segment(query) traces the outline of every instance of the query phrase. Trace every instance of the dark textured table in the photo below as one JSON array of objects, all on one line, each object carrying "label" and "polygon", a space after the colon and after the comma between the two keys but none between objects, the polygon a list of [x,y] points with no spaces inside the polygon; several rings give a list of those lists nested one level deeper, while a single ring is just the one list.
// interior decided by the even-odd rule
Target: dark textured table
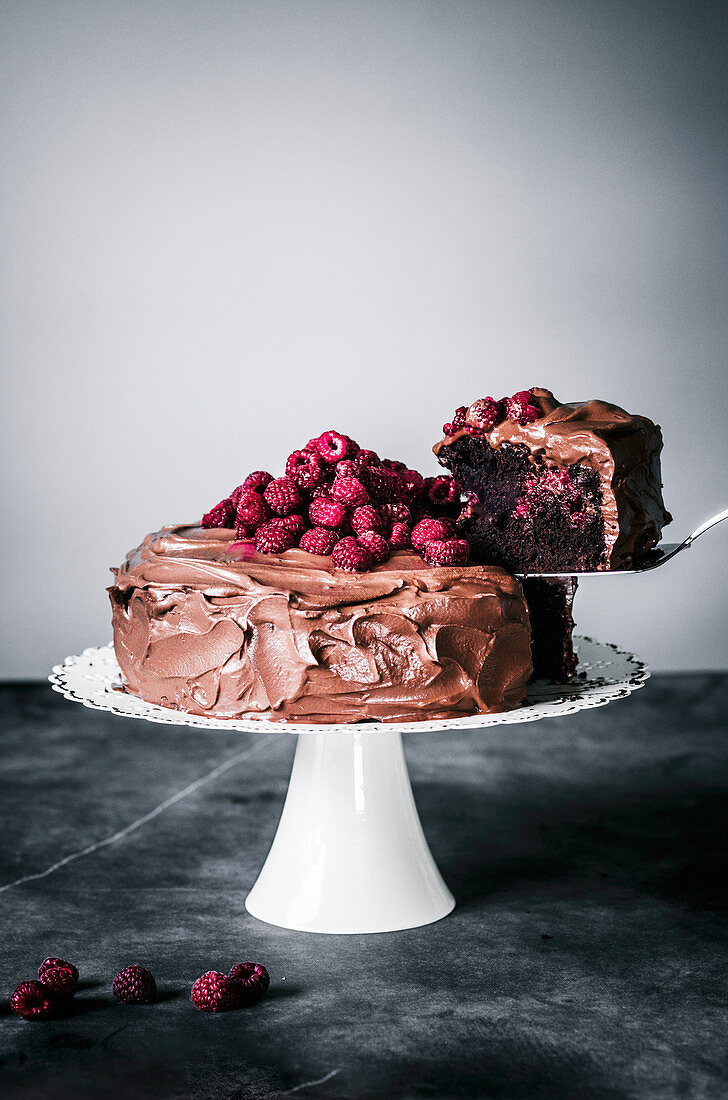
[{"label": "dark textured table", "polygon": [[[5,1097],[253,1098],[476,1097],[728,1097],[726,889],[728,675],[659,675],[629,699],[570,717],[454,734],[408,735],[405,743],[415,797],[433,853],[459,904],[450,917],[421,929],[361,937],[321,936],[268,927],[248,915],[242,904],[273,839],[295,745],[289,734],[211,734],[113,717],[68,702],[38,683],[0,688],[2,796],[0,1093]],[[72,1016],[33,1024],[9,1014],[9,993],[50,953],[77,963],[83,979]],[[216,1015],[197,1013],[188,997],[196,976],[249,958],[266,964],[273,980],[269,996],[254,1008]],[[136,961],[152,969],[163,996],[153,1007],[130,1007],[115,1002],[109,986],[117,970]]]}]

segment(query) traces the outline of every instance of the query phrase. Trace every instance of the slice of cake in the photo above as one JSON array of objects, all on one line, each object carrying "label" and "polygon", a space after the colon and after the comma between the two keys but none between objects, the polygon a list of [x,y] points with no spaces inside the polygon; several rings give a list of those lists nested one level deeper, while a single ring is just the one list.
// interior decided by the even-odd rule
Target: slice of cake
[{"label": "slice of cake", "polygon": [[578,661],[573,645],[574,620],[572,612],[577,583],[575,578],[544,578],[524,577],[522,584],[528,608],[532,634],[531,643],[533,672],[531,680],[545,680],[558,683],[567,683],[576,670]]},{"label": "slice of cake", "polygon": [[656,545],[670,517],[663,504],[660,473],[661,431],[652,421],[600,400],[562,404],[547,389],[535,388],[499,401],[487,397],[457,411],[454,420],[444,426],[445,437],[433,447],[439,461],[454,474],[467,499],[458,521],[459,533],[468,542],[473,560],[501,565],[515,572],[564,572],[619,569],[639,559]]},{"label": "slice of cake", "polygon": [[508,710],[521,705],[531,670],[531,631],[521,584],[501,568],[481,565],[431,565],[412,549],[391,550],[389,558],[355,573],[342,558],[337,569],[332,556],[294,547],[262,553],[249,536],[237,539],[233,527],[170,527],[148,536],[117,571],[111,589],[115,651],[129,691],[148,701],[191,713],[222,718],[263,718],[274,721],[334,723],[436,719]]}]

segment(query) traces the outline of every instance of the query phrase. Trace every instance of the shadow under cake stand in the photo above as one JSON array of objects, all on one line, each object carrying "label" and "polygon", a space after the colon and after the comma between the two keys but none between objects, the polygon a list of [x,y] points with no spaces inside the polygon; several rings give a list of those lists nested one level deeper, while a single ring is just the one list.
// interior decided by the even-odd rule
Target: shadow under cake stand
[{"label": "shadow under cake stand", "polygon": [[112,645],[91,648],[55,667],[49,678],[54,689],[69,699],[122,716],[213,731],[288,732],[297,735],[297,745],[285,803],[272,847],[245,903],[250,914],[267,923],[300,931],[340,934],[386,932],[421,926],[443,918],[456,904],[438,870],[425,839],[414,802],[402,744],[401,734],[471,729],[564,716],[612,702],[643,686],[649,674],[643,661],[615,646],[581,637],[574,640],[579,657],[578,676],[569,686],[537,682],[529,686],[527,705],[513,711],[435,721],[333,725],[309,725],[253,720],[226,720],[190,715],[146,702],[120,690],[122,679]]}]

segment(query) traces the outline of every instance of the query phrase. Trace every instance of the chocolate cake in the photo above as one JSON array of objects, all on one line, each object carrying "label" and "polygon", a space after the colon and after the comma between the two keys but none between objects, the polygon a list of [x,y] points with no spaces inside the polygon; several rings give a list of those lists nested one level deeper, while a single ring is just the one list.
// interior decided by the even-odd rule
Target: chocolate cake
[{"label": "chocolate cake", "polygon": [[520,582],[499,567],[478,565],[431,565],[412,549],[392,550],[388,559],[359,572],[334,567],[331,557],[294,547],[278,552],[258,552],[251,538],[237,539],[232,527],[169,527],[148,536],[117,571],[110,592],[116,653],[129,691],[149,701],[190,713],[225,718],[257,717],[275,721],[326,723],[435,719],[507,710],[522,704],[531,668],[529,618]]},{"label": "chocolate cake", "polygon": [[660,469],[661,431],[652,421],[600,400],[563,404],[547,389],[535,388],[499,401],[486,397],[458,410],[453,421],[445,425],[445,437],[433,447],[438,460],[454,474],[467,499],[458,521],[459,535],[469,543],[471,558],[479,562],[499,564],[516,573],[609,570],[628,566],[654,548],[671,517],[663,505]]}]

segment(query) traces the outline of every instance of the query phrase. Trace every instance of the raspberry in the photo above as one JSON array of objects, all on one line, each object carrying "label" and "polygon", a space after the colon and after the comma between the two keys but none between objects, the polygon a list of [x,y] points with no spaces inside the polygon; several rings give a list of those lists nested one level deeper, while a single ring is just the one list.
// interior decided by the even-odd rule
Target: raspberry
[{"label": "raspberry", "polygon": [[359,471],[359,467],[355,461],[350,459],[346,459],[338,462],[335,467],[336,477],[341,478],[352,477],[356,477]]},{"label": "raspberry", "polygon": [[364,467],[368,468],[380,466],[382,463],[377,453],[370,450],[360,449],[356,456],[356,464],[358,468]]},{"label": "raspberry", "polygon": [[424,479],[419,472],[405,468],[405,469],[399,472],[400,482],[402,486],[404,499],[409,502],[416,500],[422,493],[424,488]]},{"label": "raspberry", "polygon": [[296,541],[296,535],[294,531],[284,525],[281,519],[274,519],[260,526],[255,533],[254,540],[255,548],[261,553],[272,554],[279,554],[293,547]]},{"label": "raspberry", "polygon": [[422,556],[425,561],[434,566],[462,565],[467,562],[469,554],[469,546],[466,540],[453,538],[445,540],[435,539],[426,543],[422,551]]},{"label": "raspberry", "polygon": [[389,545],[392,550],[405,549],[410,546],[410,528],[406,523],[396,522],[392,524],[388,541]]},{"label": "raspberry", "polygon": [[322,526],[330,528],[338,528],[342,526],[346,517],[346,509],[342,504],[328,498],[321,496],[313,500],[309,508],[309,516],[312,523],[316,526]]},{"label": "raspberry", "polygon": [[347,435],[344,435],[343,437],[349,445],[348,457],[353,459],[359,454],[360,448],[357,442]]},{"label": "raspberry", "polygon": [[366,472],[366,483],[371,495],[382,502],[401,502],[404,494],[402,483],[397,473],[383,467],[369,467]]},{"label": "raspberry", "polygon": [[192,988],[191,995],[192,1002],[198,1010],[206,1012],[219,1012],[239,1008],[241,1001],[241,993],[237,984],[224,974],[214,971],[209,971],[196,980]]},{"label": "raspberry", "polygon": [[352,441],[333,430],[322,433],[316,441],[316,450],[325,463],[332,465],[350,456],[353,452]]},{"label": "raspberry", "polygon": [[474,401],[467,411],[467,424],[480,430],[490,430],[503,419],[503,411],[499,404],[491,396]]},{"label": "raspberry", "polygon": [[525,425],[532,422],[541,416],[541,412],[531,401],[532,395],[532,391],[520,391],[508,399],[506,403],[506,412],[508,419],[515,421],[522,425]]},{"label": "raspberry", "polygon": [[443,425],[443,434],[446,436],[451,436],[465,427],[468,410],[466,406],[462,406],[457,408],[451,422],[448,422]]},{"label": "raspberry", "polygon": [[412,530],[411,537],[411,544],[414,549],[421,551],[427,542],[434,540],[441,540],[450,538],[453,532],[450,524],[444,521],[426,517],[419,521]]},{"label": "raspberry", "polygon": [[306,531],[302,536],[299,542],[299,547],[309,553],[321,556],[330,555],[338,539],[338,532],[325,527],[317,526]]},{"label": "raspberry", "polygon": [[262,492],[273,479],[272,475],[266,471],[259,470],[253,472],[247,476],[242,484],[242,489],[243,493],[252,492]]},{"label": "raspberry", "polygon": [[157,998],[157,988],[155,980],[149,970],[137,964],[132,964],[121,970],[113,980],[112,991],[117,1000],[127,1004],[152,1004]]},{"label": "raspberry", "polygon": [[235,509],[230,498],[225,498],[204,515],[201,522],[202,528],[221,528],[234,526],[235,518]]},{"label": "raspberry", "polygon": [[285,516],[295,511],[301,503],[301,496],[295,483],[290,477],[280,477],[272,480],[266,488],[263,494],[265,500],[276,515]]},{"label": "raspberry", "polygon": [[269,513],[266,505],[260,494],[253,492],[242,494],[238,505],[236,519],[236,537],[241,538],[253,534],[258,527],[265,521]]},{"label": "raspberry", "polygon": [[340,503],[348,505],[356,508],[364,505],[369,501],[369,496],[363,484],[356,478],[337,478],[333,483],[331,487],[331,496]]},{"label": "raspberry", "polygon": [[412,516],[409,507],[401,503],[387,503],[379,506],[379,511],[385,522],[392,523],[403,523],[411,526]]},{"label": "raspberry", "polygon": [[385,468],[396,473],[400,473],[406,469],[406,464],[400,461],[384,458],[380,464]]},{"label": "raspberry", "polygon": [[252,1005],[261,1000],[269,988],[270,982],[269,974],[264,966],[250,962],[241,962],[232,967],[228,975],[229,980],[235,984],[240,992],[241,1000],[244,1005]]},{"label": "raspberry", "polygon": [[41,964],[38,970],[39,981],[43,981],[43,976],[46,969],[53,968],[61,967],[69,970],[75,982],[78,982],[79,977],[79,973],[76,967],[72,964],[56,957],[47,957]]},{"label": "raspberry", "polygon": [[468,410],[467,406],[461,406],[456,409],[452,423],[456,430],[459,430],[463,428],[466,422]]},{"label": "raspberry", "polygon": [[378,564],[387,560],[390,555],[390,546],[386,539],[374,531],[370,530],[366,530],[358,534],[357,539],[358,544],[362,547],[370,554],[373,564]]},{"label": "raspberry", "polygon": [[337,542],[332,552],[332,566],[350,572],[365,572],[372,563],[372,558],[369,552],[363,547],[359,545],[354,537],[344,537]]},{"label": "raspberry", "polygon": [[383,529],[382,519],[378,511],[370,505],[366,505],[355,509],[350,519],[351,527],[357,535],[364,532],[370,532],[381,533]]},{"label": "raspberry", "polygon": [[59,1013],[59,1000],[49,988],[45,987],[40,981],[30,980],[21,982],[16,988],[11,996],[10,1007],[13,1013],[25,1019],[34,1021],[51,1018]]},{"label": "raspberry", "polygon": [[427,497],[432,504],[438,506],[444,506],[458,502],[460,495],[460,488],[457,482],[452,478],[445,475],[432,478],[425,479],[425,489]]},{"label": "raspberry", "polygon": [[286,464],[286,474],[296,485],[300,489],[309,490],[320,484],[324,477],[325,468],[322,460],[317,454],[302,450],[296,450],[288,458]]},{"label": "raspberry", "polygon": [[307,529],[307,523],[301,515],[296,513],[282,518],[279,523],[287,530],[293,533],[296,543]]},{"label": "raspberry", "polygon": [[70,969],[64,965],[57,967],[46,967],[41,978],[41,984],[58,997],[68,999],[72,998],[76,991],[76,983]]}]

